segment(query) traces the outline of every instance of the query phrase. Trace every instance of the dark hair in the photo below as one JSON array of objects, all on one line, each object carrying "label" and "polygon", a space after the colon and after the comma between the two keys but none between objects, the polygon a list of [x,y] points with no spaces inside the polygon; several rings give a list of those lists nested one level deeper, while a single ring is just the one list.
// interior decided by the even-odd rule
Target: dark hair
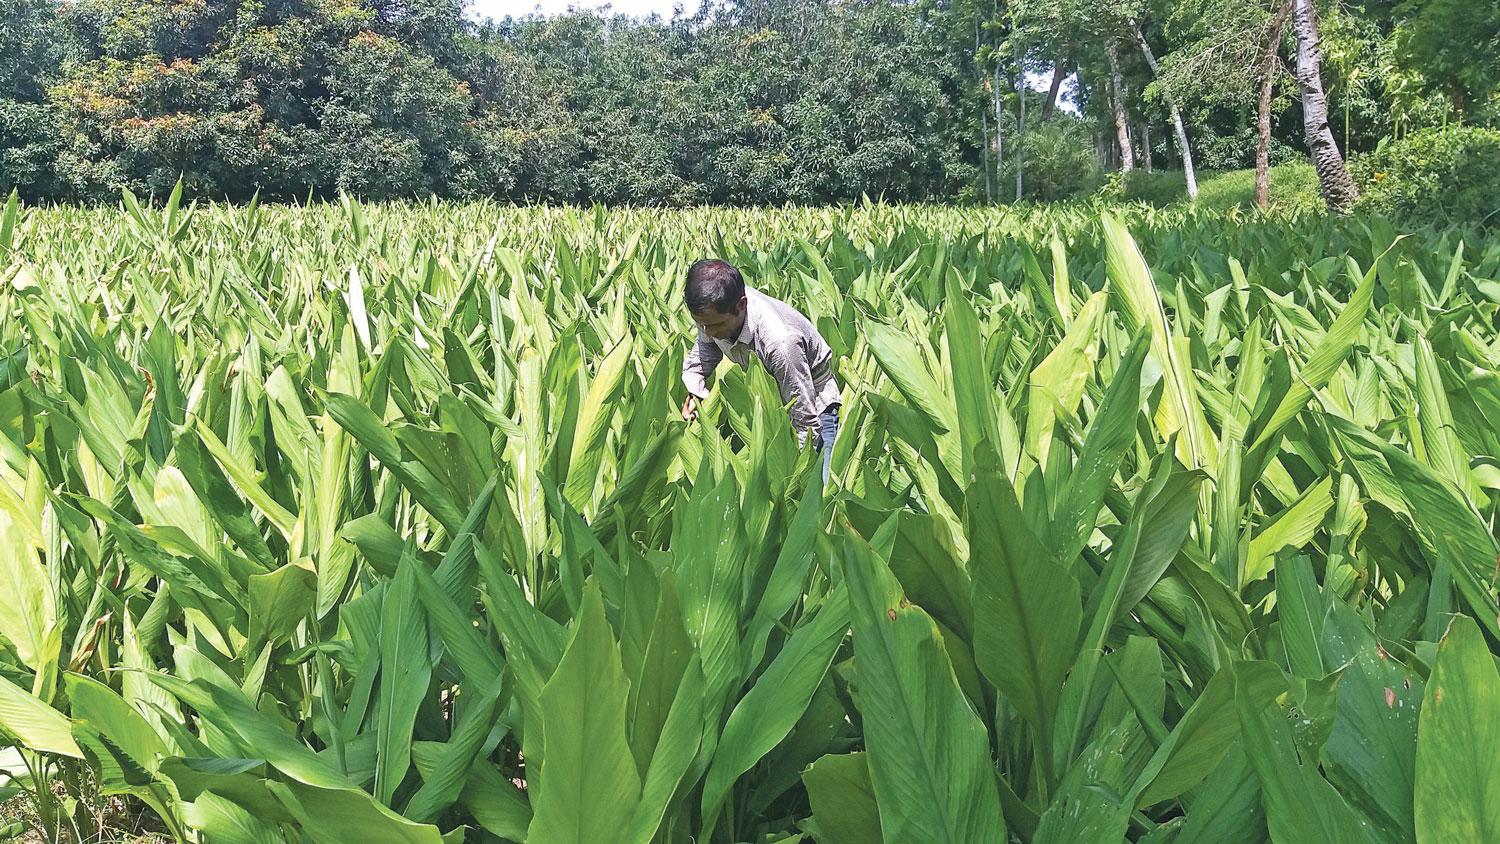
[{"label": "dark hair", "polygon": [[728,262],[717,259],[703,259],[692,264],[688,270],[684,298],[689,309],[695,313],[703,313],[711,308],[721,313],[728,313],[734,310],[736,303],[745,296],[745,285],[740,271]]}]

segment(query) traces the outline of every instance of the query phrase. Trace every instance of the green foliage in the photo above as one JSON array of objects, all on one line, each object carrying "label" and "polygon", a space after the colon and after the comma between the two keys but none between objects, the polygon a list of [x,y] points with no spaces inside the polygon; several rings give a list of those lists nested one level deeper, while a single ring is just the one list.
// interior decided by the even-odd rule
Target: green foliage
[{"label": "green foliage", "polygon": [[291,199],[342,192],[372,198],[437,195],[650,204],[828,202],[882,194],[895,200],[952,196],[972,177],[972,144],[954,104],[954,70],[941,60],[939,44],[916,10],[897,3],[775,5],[765,14],[720,7],[696,26],[581,13],[479,26],[467,20],[457,0],[252,3],[239,4],[82,1],[61,7],[31,0],[10,12],[30,76],[0,75],[0,156],[7,188],[19,185],[29,196],[66,194],[96,201],[125,189],[164,197],[181,178],[190,196]]},{"label": "green foliage", "polygon": [[[1304,160],[1270,167],[1270,201],[1272,209],[1282,212],[1315,211],[1323,207],[1315,170]],[[1255,174],[1253,169],[1204,174],[1199,183],[1199,204],[1206,209],[1225,210],[1236,207],[1249,208],[1254,207]]]},{"label": "green foliage", "polygon": [[[1134,144],[1160,167],[1180,167],[1164,94],[1179,101],[1199,171],[1231,171],[1251,165],[1256,151],[1255,100],[1276,3],[1235,0],[1196,2],[1022,3],[783,0],[709,2],[698,15],[640,19],[589,11],[476,23],[462,0],[284,0],[229,3],[144,0],[13,0],[0,13],[7,60],[0,69],[0,194],[16,188],[24,198],[109,201],[122,189],[162,198],[181,180],[190,199],[262,199],[445,197],[638,205],[838,203],[870,196],[895,201],[1008,199],[1021,159],[1026,198],[1054,202],[1094,191],[1114,133],[1105,43],[1119,46],[1122,104]],[[1400,3],[1381,1],[1331,7],[1322,20],[1323,73],[1334,131],[1346,153],[1373,150],[1381,138],[1451,121],[1490,126],[1500,113],[1494,12],[1457,1]],[[1282,165],[1305,155],[1295,85],[1277,69],[1271,107],[1271,159]],[[1026,132],[1019,131],[1021,89],[1060,69],[1080,115],[1040,120],[1037,90],[1028,88]],[[1170,185],[1124,191],[1156,205],[1169,202]],[[1160,63],[1160,79],[1137,48],[1137,29]]]},{"label": "green foliage", "polygon": [[1500,131],[1470,126],[1420,131],[1383,146],[1374,153],[1354,159],[1350,168],[1363,192],[1358,207],[1411,220],[1426,221],[1495,221],[1500,216]]},{"label": "green foliage", "polygon": [[1461,117],[1485,105],[1500,92],[1500,7],[1493,3],[1473,3],[1462,0],[1430,0],[1409,5],[1408,14],[1397,22],[1393,36],[1396,56],[1402,61],[1420,72],[1426,87],[1449,97],[1455,110]]},{"label": "green foliage", "polygon": [[[742,842],[816,834],[819,840],[1105,842],[1180,834],[1207,840],[1393,841],[1484,837],[1495,825],[1495,535],[1500,367],[1494,343],[1500,244],[1478,227],[1396,229],[1382,216],[1276,215],[1175,207],[975,209],[866,203],[856,208],[612,210],[432,203],[265,208],[183,203],[177,191],[157,210],[124,193],[121,208],[7,206],[1,213],[0,445],[0,789],[30,804],[43,840],[92,839],[91,809],[109,798],[156,817],[171,839],[434,844],[464,833],[515,841]],[[764,372],[724,367],[695,424],[678,416],[676,378],[691,328],[674,295],[684,267],[710,242],[759,286],[805,310],[836,345],[844,420],[826,489],[814,453],[799,450]]]},{"label": "green foliage", "polygon": [[[1150,171],[1136,170],[1126,174],[1112,174],[1103,194],[1108,198],[1139,202],[1161,208],[1187,203],[1185,183],[1181,171]],[[1323,206],[1315,171],[1309,163],[1295,162],[1270,168],[1270,200],[1272,209],[1281,212],[1315,211]],[[1197,205],[1206,210],[1223,211],[1233,208],[1254,208],[1255,174],[1253,170],[1236,170],[1227,172],[1199,174],[1199,197]]]},{"label": "green foliage", "polygon": [[[1024,196],[1029,199],[1044,201],[1057,201],[1091,193],[1099,188],[1103,180],[1103,174],[1093,147],[1088,127],[1083,121],[1061,116],[1027,130],[1023,146]],[[1003,196],[1014,182],[1015,159],[1011,158],[1001,181]]]},{"label": "green foliage", "polygon": [[0,63],[0,194],[16,190],[28,198],[55,195],[59,192],[53,165],[60,151],[62,140],[56,130],[56,115],[46,102],[46,90],[63,57],[62,34],[56,5],[48,0],[14,0],[0,10],[0,42],[5,43],[5,60]]}]

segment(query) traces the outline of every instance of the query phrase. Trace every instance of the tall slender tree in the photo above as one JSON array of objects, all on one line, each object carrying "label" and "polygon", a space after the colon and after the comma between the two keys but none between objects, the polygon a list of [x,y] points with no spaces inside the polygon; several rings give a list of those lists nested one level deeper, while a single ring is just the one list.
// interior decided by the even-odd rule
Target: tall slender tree
[{"label": "tall slender tree", "polygon": [[1303,107],[1305,139],[1318,177],[1325,202],[1330,210],[1339,213],[1347,212],[1358,198],[1358,193],[1328,122],[1327,101],[1320,75],[1320,47],[1316,13],[1313,0],[1292,0],[1292,17],[1297,46],[1297,75]]},{"label": "tall slender tree", "polygon": [[[1173,124],[1178,148],[1181,155],[1188,197],[1192,201],[1196,201],[1198,193],[1194,162],[1188,137],[1177,98],[1169,86],[1163,86],[1163,90]],[[1161,73],[1158,61],[1138,21],[1130,20],[1130,32],[1152,72],[1153,76],[1160,77]]]},{"label": "tall slender tree", "polygon": [[1042,105],[1040,120],[1044,122],[1050,119],[1056,108],[1062,85],[1067,76],[1070,65],[1070,56],[1065,52],[1058,55],[1053,66],[1053,72],[1046,99]]},{"label": "tall slender tree", "polygon": [[1112,40],[1106,44],[1106,54],[1109,61],[1110,71],[1109,99],[1120,157],[1120,170],[1125,173],[1134,170],[1134,158],[1127,121],[1123,89],[1123,76],[1121,72],[1117,44]]},{"label": "tall slender tree", "polygon": [[1291,5],[1289,0],[1280,3],[1280,8],[1267,31],[1260,71],[1259,89],[1257,101],[1257,139],[1255,173],[1256,178],[1255,201],[1258,207],[1263,209],[1269,207],[1269,171],[1270,165],[1269,158],[1271,135],[1271,109],[1276,79],[1280,65],[1279,50],[1283,30]]}]

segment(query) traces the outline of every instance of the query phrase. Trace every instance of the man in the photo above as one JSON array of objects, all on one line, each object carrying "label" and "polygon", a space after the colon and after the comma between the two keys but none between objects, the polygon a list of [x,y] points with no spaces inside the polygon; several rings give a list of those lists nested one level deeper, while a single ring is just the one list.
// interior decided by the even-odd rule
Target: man
[{"label": "man", "polygon": [[688,270],[684,298],[700,333],[685,359],[682,378],[689,394],[681,408],[684,419],[695,419],[698,405],[708,394],[708,381],[725,355],[742,367],[748,367],[752,355],[758,358],[778,383],[783,403],[791,402],[788,413],[800,444],[805,442],[810,431],[823,456],[823,477],[826,484],[839,415],[840,391],[830,369],[833,352],[808,319],[787,304],[746,285],[738,269],[723,260],[707,259],[694,263]]}]

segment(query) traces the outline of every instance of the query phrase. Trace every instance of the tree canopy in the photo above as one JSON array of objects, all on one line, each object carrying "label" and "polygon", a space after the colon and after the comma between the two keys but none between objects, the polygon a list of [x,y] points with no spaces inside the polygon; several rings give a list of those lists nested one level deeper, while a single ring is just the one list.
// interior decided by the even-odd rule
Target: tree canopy
[{"label": "tree canopy", "polygon": [[[1271,31],[1281,0],[918,0],[710,0],[695,14],[638,19],[592,12],[475,22],[461,0],[13,0],[0,9],[0,189],[18,188],[27,199],[89,200],[132,191],[164,193],[181,178],[190,194],[234,200],[318,196],[492,196],[514,200],[652,204],[830,202],[877,195],[903,201],[1062,196],[1100,167],[1136,159],[1179,168],[1188,155],[1210,170],[1249,166],[1256,159],[1256,93],[1270,67],[1269,158],[1304,155],[1299,101],[1287,70],[1294,54],[1290,32]],[[1330,129],[1344,147],[1371,151],[1382,137],[1453,121],[1492,126],[1500,109],[1500,7],[1449,0],[1363,0],[1320,9]],[[1058,90],[1068,89],[1072,110],[1053,108]]]}]

